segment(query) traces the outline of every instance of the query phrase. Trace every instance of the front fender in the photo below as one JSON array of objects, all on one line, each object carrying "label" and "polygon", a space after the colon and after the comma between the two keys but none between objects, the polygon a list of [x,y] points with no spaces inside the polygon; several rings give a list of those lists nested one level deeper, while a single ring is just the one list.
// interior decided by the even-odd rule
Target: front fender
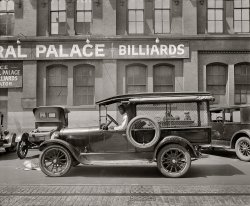
[{"label": "front fender", "polygon": [[81,162],[80,157],[80,152],[73,147],[72,145],[65,141],[60,139],[51,139],[49,140],[48,140],[44,142],[39,146],[39,150],[41,151],[48,146],[58,144],[56,145],[60,145],[68,149],[69,151],[72,155],[77,161]]},{"label": "front fender", "polygon": [[191,153],[191,156],[195,157],[196,159],[198,156],[192,144],[187,140],[186,139],[179,136],[168,136],[164,138],[162,138],[164,139],[160,141],[156,147],[154,151],[154,159],[158,158],[157,157],[158,151],[164,146],[168,144],[177,144],[181,145],[185,147],[188,147]]},{"label": "front fender", "polygon": [[19,142],[23,140],[24,141],[28,141],[29,135],[28,133],[21,133],[23,134],[18,134],[15,139],[15,142]]},{"label": "front fender", "polygon": [[250,138],[250,130],[248,129],[244,129],[240,130],[234,133],[231,139],[230,145],[232,149],[233,147],[234,149],[236,141],[241,137],[244,136],[246,136]]}]

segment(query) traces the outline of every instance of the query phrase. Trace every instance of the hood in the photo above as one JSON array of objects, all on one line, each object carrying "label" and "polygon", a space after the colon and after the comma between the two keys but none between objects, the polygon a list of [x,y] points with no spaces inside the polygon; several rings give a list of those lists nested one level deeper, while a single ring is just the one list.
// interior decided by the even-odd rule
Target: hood
[{"label": "hood", "polygon": [[59,134],[63,136],[72,135],[79,135],[84,133],[95,132],[100,131],[100,128],[98,127],[86,127],[82,128],[64,128],[60,130]]}]

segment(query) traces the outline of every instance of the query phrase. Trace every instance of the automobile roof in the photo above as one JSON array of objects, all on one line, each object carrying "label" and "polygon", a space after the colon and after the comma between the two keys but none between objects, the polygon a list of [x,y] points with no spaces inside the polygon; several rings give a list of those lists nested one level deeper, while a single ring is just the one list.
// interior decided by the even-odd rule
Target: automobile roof
[{"label": "automobile roof", "polygon": [[230,106],[223,106],[211,107],[210,111],[213,112],[218,112],[224,110],[228,110],[232,109],[236,110],[241,108],[250,107],[250,105],[232,105]]},{"label": "automobile roof", "polygon": [[129,102],[132,103],[151,103],[172,102],[181,102],[202,101],[209,101],[214,100],[210,93],[206,92],[187,92],[183,93],[179,92],[155,92],[153,93],[139,93],[131,94],[119,95],[115,96],[96,102],[96,104],[101,105],[109,105],[115,103]]},{"label": "automobile roof", "polygon": [[33,109],[33,113],[35,113],[38,109],[45,108],[57,108],[65,113],[70,113],[70,110],[63,106],[39,106],[41,107],[37,107]]}]

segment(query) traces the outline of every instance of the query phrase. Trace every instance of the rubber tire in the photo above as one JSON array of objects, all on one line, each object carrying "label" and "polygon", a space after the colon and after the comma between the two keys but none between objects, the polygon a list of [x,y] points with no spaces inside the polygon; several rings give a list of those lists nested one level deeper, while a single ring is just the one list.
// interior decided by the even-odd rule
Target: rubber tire
[{"label": "rubber tire", "polygon": [[[72,165],[73,160],[71,155],[68,150],[64,147],[59,145],[50,145],[44,149],[39,157],[39,165],[41,169],[42,172],[48,176],[53,177],[58,177],[66,175],[70,170]],[[64,171],[63,169],[63,172],[55,174],[55,173],[50,172],[43,167],[43,160],[46,153],[47,152],[52,149],[59,149],[66,155],[68,162],[67,166],[66,167]]]},{"label": "rubber tire", "polygon": [[[176,144],[171,144],[164,146],[159,152],[157,156],[157,166],[159,170],[164,176],[174,178],[178,178],[183,176],[187,173],[191,166],[191,156],[187,149],[180,145]],[[167,172],[164,168],[161,162],[161,158],[163,154],[166,150],[172,149],[176,148],[183,151],[184,154],[186,159],[187,159],[187,164],[185,168],[179,174],[175,174]]]},{"label": "rubber tire", "polygon": [[[22,139],[21,141],[17,143],[17,148],[16,153],[17,151],[17,155],[20,159],[24,159],[26,156],[28,152],[28,146],[27,146],[27,150],[23,156],[20,152],[20,148],[21,144],[23,141]],[[27,143],[25,144],[27,145]]]},{"label": "rubber tire", "polygon": [[243,161],[249,162],[250,160],[250,156],[248,157],[244,156],[239,150],[239,143],[242,141],[247,141],[250,146],[250,139],[247,137],[241,137],[236,141],[235,148],[236,154],[239,159]]},{"label": "rubber tire", "polygon": [[[155,145],[158,141],[160,137],[160,128],[158,123],[153,119],[149,117],[145,116],[138,116],[134,118],[129,122],[129,123],[127,127],[126,134],[128,141],[134,146],[138,148],[145,149],[145,148],[149,148]],[[152,141],[144,145],[136,142],[131,135],[131,130],[130,130],[133,123],[139,119],[147,119],[151,121],[154,125],[156,129],[155,134],[155,135]]]}]

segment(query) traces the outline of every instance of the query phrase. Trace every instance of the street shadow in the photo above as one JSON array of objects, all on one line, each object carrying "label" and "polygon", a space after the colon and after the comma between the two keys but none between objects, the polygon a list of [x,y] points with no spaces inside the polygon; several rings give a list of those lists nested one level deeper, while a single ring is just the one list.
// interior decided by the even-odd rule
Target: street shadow
[{"label": "street shadow", "polygon": [[238,159],[236,155],[235,151],[230,151],[220,148],[214,148],[213,150],[209,149],[206,149],[202,150],[202,154],[205,155],[203,154],[207,155],[211,155],[223,157],[233,159]]},{"label": "street shadow", "polygon": [[192,165],[190,169],[185,177],[188,178],[202,177],[215,176],[229,176],[240,175],[244,175],[245,173],[233,166],[228,164],[219,164],[221,165],[215,164],[209,164],[207,165],[204,164],[200,165]]},{"label": "street shadow", "polygon": [[18,157],[16,153],[17,152],[9,152],[1,151],[0,154],[0,161],[3,160],[11,160],[18,159]]},{"label": "street shadow", "polygon": [[[72,176],[93,177],[100,178],[105,177],[130,178],[128,177],[135,178],[162,178],[164,177],[159,171],[156,166],[99,166],[85,166],[81,165],[74,168],[72,168],[70,172],[67,176]],[[227,164],[216,165],[214,164],[210,164],[208,165],[192,165],[189,171],[185,176],[185,178],[189,178],[215,176],[225,176],[244,175],[244,173],[238,169],[231,165]]]},{"label": "street shadow", "polygon": [[107,177],[128,178],[130,177],[133,178],[161,178],[163,177],[159,171],[158,170],[156,166],[85,166],[81,165],[71,169],[70,173],[66,176],[71,176],[94,177],[98,178],[99,176],[100,178]]},{"label": "street shadow", "polygon": [[[1,151],[0,154],[0,161],[3,160],[12,160],[19,159],[16,153],[17,152],[7,152]],[[25,159],[22,160],[29,159],[34,159],[39,158],[39,154],[30,154],[28,153]]]}]

